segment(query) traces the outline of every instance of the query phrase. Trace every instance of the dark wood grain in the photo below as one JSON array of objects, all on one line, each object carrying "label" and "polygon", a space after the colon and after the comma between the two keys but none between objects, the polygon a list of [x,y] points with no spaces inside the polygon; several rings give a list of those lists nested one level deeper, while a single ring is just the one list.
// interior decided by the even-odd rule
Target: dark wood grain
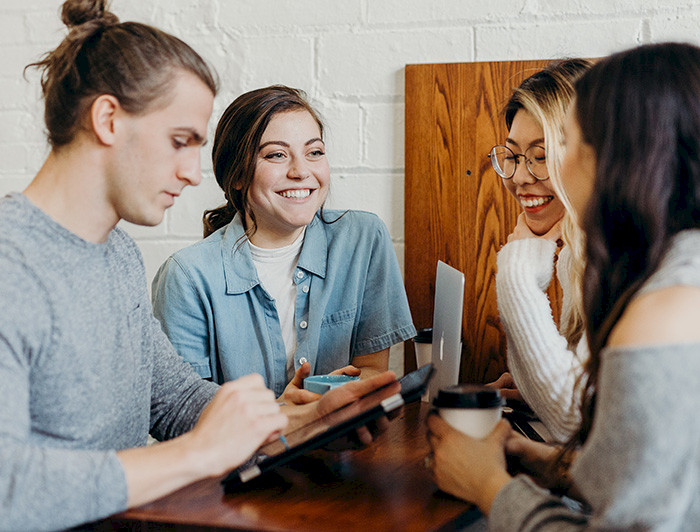
[{"label": "dark wood grain", "polygon": [[[436,261],[442,260],[466,274],[463,328],[463,347],[460,382],[487,382],[496,379],[506,368],[506,343],[498,315],[495,284],[496,254],[515,225],[520,209],[491,168],[487,155],[492,145],[504,142],[507,134],[501,110],[514,88],[525,78],[545,65],[547,61],[515,61],[505,62],[410,65],[406,67],[405,279],[409,302],[417,328],[431,327],[432,321]],[[549,291],[555,317],[559,317],[561,296],[558,284],[554,283]],[[406,372],[416,367],[413,347],[408,341],[405,359]]]},{"label": "dark wood grain", "polygon": [[233,494],[224,494],[219,478],[201,481],[148,505],[128,511],[96,524],[94,530],[130,530],[139,531],[168,530],[253,530],[356,531],[360,532],[450,530],[465,520],[472,507],[438,491],[423,463],[428,449],[423,421],[428,409],[426,403],[414,403],[404,407],[397,418],[391,421],[387,430],[370,446],[362,450],[341,452],[315,451],[280,469],[279,474],[268,477],[264,481]]}]

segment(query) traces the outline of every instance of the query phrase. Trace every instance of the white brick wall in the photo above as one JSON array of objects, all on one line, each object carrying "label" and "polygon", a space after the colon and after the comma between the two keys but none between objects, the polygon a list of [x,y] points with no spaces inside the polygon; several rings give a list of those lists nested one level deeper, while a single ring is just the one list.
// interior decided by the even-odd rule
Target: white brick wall
[{"label": "white brick wall", "polygon": [[[549,58],[564,56],[600,56],[636,44],[673,39],[700,43],[700,6],[695,0],[374,0],[113,0],[112,9],[123,20],[137,20],[156,25],[185,39],[215,66],[223,83],[210,126],[210,133],[226,105],[241,92],[273,83],[284,83],[306,90],[326,120],[329,156],[333,177],[329,206],[375,211],[388,226],[403,265],[404,67],[405,63],[449,62]],[[36,72],[27,73],[28,82],[22,79],[22,67],[58,43],[64,34],[58,15],[60,0],[3,0],[0,4],[0,194],[24,188],[48,153],[43,135],[42,112]],[[160,226],[146,229],[125,224],[142,249],[149,279],[170,253],[201,238],[201,212],[219,203],[222,197],[212,175],[206,147],[202,163],[205,179],[199,188],[186,190]],[[392,355],[392,366],[400,369],[400,351]]]}]

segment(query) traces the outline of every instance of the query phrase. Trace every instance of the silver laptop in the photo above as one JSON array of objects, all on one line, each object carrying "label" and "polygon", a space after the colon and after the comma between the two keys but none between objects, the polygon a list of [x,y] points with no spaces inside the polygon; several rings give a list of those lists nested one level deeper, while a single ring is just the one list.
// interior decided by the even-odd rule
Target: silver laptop
[{"label": "silver laptop", "polygon": [[429,387],[429,400],[435,397],[440,388],[458,383],[461,355],[462,321],[465,278],[464,273],[438,260],[436,273],[433,324],[432,351],[432,362],[436,371]]}]

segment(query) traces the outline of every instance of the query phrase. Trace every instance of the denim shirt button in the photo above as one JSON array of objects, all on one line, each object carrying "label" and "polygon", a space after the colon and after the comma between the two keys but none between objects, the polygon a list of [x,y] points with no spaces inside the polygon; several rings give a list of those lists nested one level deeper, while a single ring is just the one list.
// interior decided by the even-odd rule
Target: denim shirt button
[{"label": "denim shirt button", "polygon": [[302,365],[307,362],[307,359],[305,357],[301,357],[299,360],[299,364]]},{"label": "denim shirt button", "polygon": [[308,293],[309,291],[309,286],[305,285],[302,288],[302,292],[304,293]]},{"label": "denim shirt button", "polygon": [[301,321],[299,324],[300,328],[305,329],[309,326],[308,325],[307,321]]},{"label": "denim shirt button", "polygon": [[297,271],[296,276],[299,279],[303,278],[304,274],[302,271]]}]

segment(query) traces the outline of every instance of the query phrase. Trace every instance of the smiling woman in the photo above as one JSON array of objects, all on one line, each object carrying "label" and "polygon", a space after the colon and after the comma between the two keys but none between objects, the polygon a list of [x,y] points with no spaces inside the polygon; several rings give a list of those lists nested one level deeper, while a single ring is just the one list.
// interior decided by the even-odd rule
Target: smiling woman
[{"label": "smiling woman", "polygon": [[[564,213],[568,198],[556,185],[562,158],[561,133],[566,109],[574,94],[573,81],[589,67],[589,62],[581,59],[568,59],[554,62],[525,80],[513,93],[503,110],[509,131],[504,145],[494,146],[490,155],[494,170],[510,193],[517,199],[523,210],[505,246],[498,252],[496,281],[499,315],[506,334],[509,372],[495,382],[507,397],[523,399],[535,411],[555,440],[565,441],[576,428],[580,418],[575,383],[588,354],[582,328],[579,280],[582,272],[580,232]],[[546,290],[551,281],[555,261],[557,278],[562,286],[562,311],[560,327],[554,322]],[[560,249],[563,240],[567,245]]]},{"label": "smiling woman", "polygon": [[228,203],[204,213],[205,240],[172,255],[160,269],[153,282],[154,310],[178,352],[204,377],[221,383],[255,371],[264,376],[266,384],[287,402],[303,403],[315,400],[319,396],[303,389],[303,379],[310,374],[340,373],[365,378],[387,368],[389,347],[416,335],[394,251],[386,226],[373,214],[357,211],[325,211],[323,205],[328,194],[330,175],[321,120],[300,91],[282,86],[273,86],[244,93],[227,108],[218,124],[213,149],[214,172]]}]

